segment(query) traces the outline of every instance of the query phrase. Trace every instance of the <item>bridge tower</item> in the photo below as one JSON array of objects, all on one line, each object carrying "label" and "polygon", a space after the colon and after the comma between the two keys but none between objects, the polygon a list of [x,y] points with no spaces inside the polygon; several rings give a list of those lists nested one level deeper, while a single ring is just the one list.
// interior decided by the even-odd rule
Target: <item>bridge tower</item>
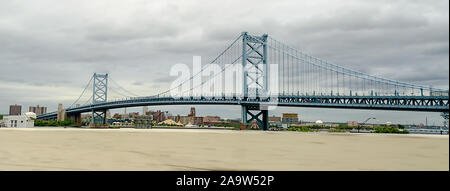
[{"label": "bridge tower", "polygon": [[[261,99],[269,97],[268,85],[269,73],[269,68],[267,62],[267,34],[260,36],[249,35],[247,32],[242,32],[242,56],[243,78],[243,99]],[[268,109],[258,104],[255,105],[241,104],[242,112],[242,122],[245,124],[249,124],[255,119],[260,129],[267,130],[269,125],[268,122]],[[247,119],[249,115],[251,118]]]},{"label": "bridge tower", "polygon": [[[108,80],[108,74],[100,74],[94,73],[93,80],[93,91],[92,102],[94,105],[100,103],[106,102],[107,100]],[[95,110],[93,109],[92,111],[91,126],[94,126],[98,124],[106,124],[106,110]]]}]

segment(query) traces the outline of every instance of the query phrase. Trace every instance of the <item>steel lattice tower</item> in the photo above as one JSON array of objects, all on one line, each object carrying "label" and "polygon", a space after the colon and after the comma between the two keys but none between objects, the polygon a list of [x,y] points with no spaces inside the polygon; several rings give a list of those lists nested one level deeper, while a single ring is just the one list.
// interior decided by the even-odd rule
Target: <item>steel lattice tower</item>
[{"label": "steel lattice tower", "polygon": [[[266,34],[260,37],[247,34],[247,32],[242,32],[242,55],[243,77],[243,95],[244,99],[250,98],[259,99],[263,97],[268,97],[268,80],[269,68],[267,62],[267,39],[268,35]],[[248,105],[242,104],[242,122],[246,124],[250,123],[255,119],[260,129],[267,130],[269,125],[268,122],[268,110],[260,105]],[[248,115],[250,115],[251,119],[247,119]]]},{"label": "steel lattice tower", "polygon": [[[94,104],[103,103],[107,101],[108,81],[108,74],[100,74],[94,73],[93,80],[93,90],[92,103]],[[92,115],[91,124],[106,124],[106,110],[96,111],[97,110],[92,110]]]}]

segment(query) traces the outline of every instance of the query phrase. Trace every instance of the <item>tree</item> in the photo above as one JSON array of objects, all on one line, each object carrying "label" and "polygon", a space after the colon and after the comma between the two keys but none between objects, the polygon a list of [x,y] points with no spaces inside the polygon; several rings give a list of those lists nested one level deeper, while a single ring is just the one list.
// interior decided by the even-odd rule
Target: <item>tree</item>
[{"label": "tree", "polygon": [[445,120],[449,120],[449,112],[442,112],[441,114],[441,118],[442,116]]}]

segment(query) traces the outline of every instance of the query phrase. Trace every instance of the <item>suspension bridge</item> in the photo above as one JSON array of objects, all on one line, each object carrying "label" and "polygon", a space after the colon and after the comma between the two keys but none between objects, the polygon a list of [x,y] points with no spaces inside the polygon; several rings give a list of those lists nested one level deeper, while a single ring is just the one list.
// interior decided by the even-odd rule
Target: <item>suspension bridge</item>
[{"label": "suspension bridge", "polygon": [[[118,84],[107,74],[94,74],[77,100],[67,108],[62,111],[57,111],[36,116],[42,120],[52,120],[57,119],[59,115],[66,115],[69,119],[80,122],[82,113],[91,112],[91,124],[106,124],[106,111],[111,109],[142,106],[169,105],[239,105],[242,109],[241,118],[243,123],[250,123],[255,120],[260,128],[264,130],[268,129],[268,115],[270,108],[275,106],[337,108],[350,109],[387,110],[437,112],[449,111],[449,90],[442,89],[402,82],[353,70],[310,55],[277,40],[267,35],[257,36],[243,32],[213,60],[188,78],[168,90],[155,95],[147,96],[139,96],[127,90]],[[223,78],[231,72],[238,80]],[[115,99],[107,99],[112,93],[119,96]],[[92,94],[85,93],[92,88]],[[89,96],[88,100],[84,100],[83,96]]]}]

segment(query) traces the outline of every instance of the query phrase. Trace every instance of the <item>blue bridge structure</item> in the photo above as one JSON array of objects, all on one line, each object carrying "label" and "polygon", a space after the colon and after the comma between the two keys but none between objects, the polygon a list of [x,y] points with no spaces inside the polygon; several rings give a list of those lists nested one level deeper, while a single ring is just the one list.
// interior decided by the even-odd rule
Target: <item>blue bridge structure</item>
[{"label": "blue bridge structure", "polygon": [[[108,74],[94,74],[91,78],[80,96],[72,105],[67,108],[36,116],[42,120],[58,120],[60,115],[66,115],[70,120],[81,121],[81,113],[92,113],[91,124],[106,124],[106,110],[121,108],[143,106],[172,105],[239,105],[242,109],[242,123],[247,124],[255,120],[259,128],[263,130],[268,130],[268,115],[270,110],[276,106],[285,107],[308,107],[354,109],[385,110],[439,112],[449,111],[449,90],[442,89],[408,83],[381,77],[353,70],[310,55],[298,50],[267,35],[257,36],[243,32],[213,60],[188,78],[168,90],[155,95],[147,96],[138,96],[130,92],[113,81]],[[122,99],[108,100],[108,90],[116,91],[108,86],[109,79],[124,92],[128,92],[131,96],[123,94]],[[92,96],[83,104],[78,104],[81,98],[92,85]],[[237,77],[236,83],[232,80],[224,78],[229,70]]]}]

